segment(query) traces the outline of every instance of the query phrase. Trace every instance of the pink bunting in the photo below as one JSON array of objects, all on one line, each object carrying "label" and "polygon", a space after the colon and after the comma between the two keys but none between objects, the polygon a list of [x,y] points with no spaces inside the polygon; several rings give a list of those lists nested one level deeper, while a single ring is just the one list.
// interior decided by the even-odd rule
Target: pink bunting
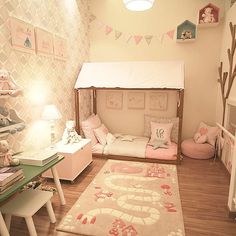
[{"label": "pink bunting", "polygon": [[148,35],[144,36],[146,41],[149,46],[151,42],[153,37],[152,35]]},{"label": "pink bunting", "polygon": [[143,37],[144,36],[139,35],[135,35],[133,36],[136,44],[137,46],[139,44]]},{"label": "pink bunting", "polygon": [[130,39],[131,41],[132,35],[128,34],[126,35],[125,36],[126,43],[129,43]]},{"label": "pink bunting", "polygon": [[122,33],[122,32],[116,30],[115,33],[115,38],[116,40],[121,37]]},{"label": "pink bunting", "polygon": [[166,34],[170,37],[169,38],[173,40],[174,36],[175,30],[170,30],[172,31],[168,31]]},{"label": "pink bunting", "polygon": [[106,34],[107,35],[113,31],[113,28],[109,26],[106,26],[105,30]]}]

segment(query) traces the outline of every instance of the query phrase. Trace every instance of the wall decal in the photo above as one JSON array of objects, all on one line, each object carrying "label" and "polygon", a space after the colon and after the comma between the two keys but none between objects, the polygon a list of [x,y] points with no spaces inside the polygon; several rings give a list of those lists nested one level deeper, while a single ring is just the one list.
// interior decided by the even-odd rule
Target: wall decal
[{"label": "wall decal", "polygon": [[66,60],[67,56],[67,49],[66,40],[60,37],[55,35],[54,38],[54,54],[55,58],[62,60]]},{"label": "wall decal", "polygon": [[151,92],[149,96],[150,111],[151,110],[163,110],[161,111],[167,110],[168,100],[168,93],[164,92]]},{"label": "wall decal", "polygon": [[30,53],[34,53],[35,51],[35,40],[34,27],[31,25],[27,23],[16,18],[11,17],[10,20],[11,41],[13,48],[24,52]]},{"label": "wall decal", "polygon": [[123,103],[123,93],[119,91],[111,91],[106,93],[106,106],[107,108],[116,109],[122,109]]},{"label": "wall decal", "polygon": [[36,36],[36,49],[37,53],[45,55],[53,55],[53,35],[50,33],[40,28],[36,28],[35,30]]},{"label": "wall decal", "polygon": [[145,107],[145,93],[143,92],[128,92],[127,97],[128,95],[128,101],[127,99],[128,104],[128,108],[133,109],[144,109]]}]

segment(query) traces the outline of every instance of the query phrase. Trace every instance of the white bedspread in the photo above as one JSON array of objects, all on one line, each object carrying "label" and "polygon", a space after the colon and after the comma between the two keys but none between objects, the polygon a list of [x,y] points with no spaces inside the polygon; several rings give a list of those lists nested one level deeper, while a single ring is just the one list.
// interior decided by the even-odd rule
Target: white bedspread
[{"label": "white bedspread", "polygon": [[122,137],[120,137],[116,138],[114,142],[110,144],[105,146],[104,150],[104,154],[111,155],[129,156],[136,157],[145,158],[145,154],[146,146],[149,140],[149,138],[145,137],[140,137],[138,136],[134,138],[133,141],[121,141]]}]

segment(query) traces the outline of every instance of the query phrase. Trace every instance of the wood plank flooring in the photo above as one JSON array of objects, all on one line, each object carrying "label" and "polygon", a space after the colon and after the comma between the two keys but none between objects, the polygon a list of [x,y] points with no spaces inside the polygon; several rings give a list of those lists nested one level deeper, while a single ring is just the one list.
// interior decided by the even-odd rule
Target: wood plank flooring
[{"label": "wood plank flooring", "polygon": [[[178,173],[180,193],[182,205],[185,228],[186,236],[236,236],[236,221],[228,217],[227,202],[229,186],[229,175],[220,161],[206,160],[199,161],[187,158],[184,158],[182,164],[178,166]],[[81,175],[77,178],[73,184],[66,181],[62,181],[62,185],[67,203],[65,206],[61,206],[60,204],[58,195],[55,195],[52,200],[57,222],[56,224],[50,224],[46,209],[43,208],[33,217],[38,236],[69,236],[73,235],[56,231],[56,227],[62,218],[69,210],[76,201],[80,195],[87,187],[104,164],[106,160],[104,159],[94,159],[93,163],[83,171]],[[29,234],[24,219],[15,217],[13,217],[10,232],[11,236],[28,236]],[[53,182],[49,179],[48,184],[54,186]],[[151,236],[163,236],[156,234]]]}]

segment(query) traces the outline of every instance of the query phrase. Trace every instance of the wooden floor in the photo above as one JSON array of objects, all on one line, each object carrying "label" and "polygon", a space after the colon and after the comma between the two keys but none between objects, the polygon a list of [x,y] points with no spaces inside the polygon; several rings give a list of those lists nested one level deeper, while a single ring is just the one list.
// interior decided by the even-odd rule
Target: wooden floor
[{"label": "wooden floor", "polygon": [[[201,161],[185,158],[182,163],[178,168],[179,185],[185,226],[186,236],[236,236],[236,221],[232,219],[228,218],[227,202],[229,183],[229,175],[220,161],[206,160]],[[56,226],[69,210],[81,194],[93,179],[100,169],[104,164],[106,160],[102,159],[94,159],[93,163],[77,178],[73,184],[69,182],[63,181],[62,185],[67,203],[64,207],[60,205],[58,195],[54,196],[52,201],[57,220],[57,224],[50,224],[48,216],[45,208],[41,209],[34,217],[34,222],[39,236],[53,235],[60,236],[72,235],[56,231]],[[26,225],[23,219],[14,217],[12,220],[11,230],[10,232],[11,236],[25,236],[29,235]],[[49,184],[53,186],[53,182],[49,180]],[[162,236],[157,231],[156,236]]]}]

